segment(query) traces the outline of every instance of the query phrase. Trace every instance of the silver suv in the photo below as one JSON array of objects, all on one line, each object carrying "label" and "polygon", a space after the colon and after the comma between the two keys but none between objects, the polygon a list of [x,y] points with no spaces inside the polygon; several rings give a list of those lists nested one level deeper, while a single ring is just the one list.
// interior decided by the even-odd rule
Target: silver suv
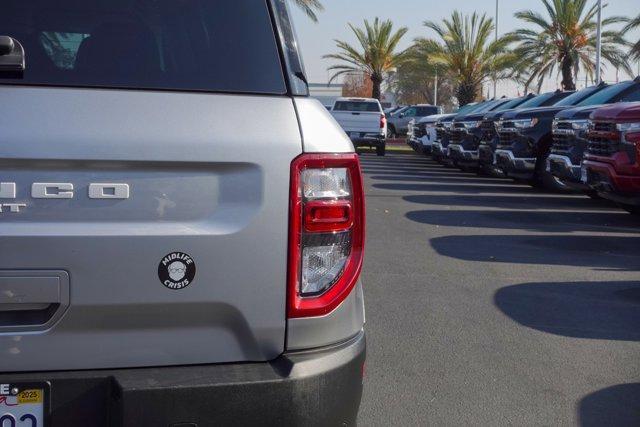
[{"label": "silver suv", "polygon": [[363,293],[359,280],[364,246],[364,200],[359,162],[350,141],[323,106],[310,98],[284,0],[108,0],[82,1],[5,0],[0,19],[0,149],[0,425],[5,426],[95,426],[328,425],[355,425],[361,394],[365,353]]}]

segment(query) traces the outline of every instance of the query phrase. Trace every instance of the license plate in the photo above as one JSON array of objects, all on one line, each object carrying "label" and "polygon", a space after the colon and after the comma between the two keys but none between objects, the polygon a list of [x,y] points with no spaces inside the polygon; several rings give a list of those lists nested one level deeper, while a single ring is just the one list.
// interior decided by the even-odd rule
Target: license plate
[{"label": "license plate", "polygon": [[586,165],[582,165],[581,170],[581,179],[582,183],[587,183],[588,181],[588,172],[586,167],[584,166]]},{"label": "license plate", "polygon": [[49,410],[49,383],[2,383],[0,386],[0,426],[23,427],[44,427],[47,419]]}]

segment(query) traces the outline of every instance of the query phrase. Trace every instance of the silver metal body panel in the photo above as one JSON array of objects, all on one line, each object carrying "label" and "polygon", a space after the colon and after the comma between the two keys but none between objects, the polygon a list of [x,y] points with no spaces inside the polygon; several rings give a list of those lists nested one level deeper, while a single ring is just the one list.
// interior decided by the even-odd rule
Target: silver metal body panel
[{"label": "silver metal body panel", "polygon": [[298,116],[303,142],[304,151],[310,153],[338,153],[353,152],[354,148],[352,142],[333,117],[319,101],[311,98],[296,97],[294,100]]},{"label": "silver metal body panel", "polygon": [[362,330],[365,322],[365,311],[362,284],[358,283],[347,299],[333,311],[325,316],[308,318],[292,319],[288,320],[287,341],[287,350],[299,350],[324,346],[344,341],[354,336]]},{"label": "silver metal body panel", "polygon": [[[364,302],[362,286],[359,282],[347,299],[332,312],[324,316],[309,318],[288,320],[287,335],[287,350],[295,350],[319,347],[343,341],[355,335],[362,330],[365,322]],[[352,143],[323,105],[316,100],[308,98],[295,98],[296,107],[303,139],[304,151],[308,153],[347,152],[353,152],[354,148]]]},{"label": "silver metal body panel", "polygon": [[[292,98],[163,92],[20,87],[0,86],[0,181],[16,183],[15,202],[27,205],[20,213],[0,213],[0,271],[60,270],[69,275],[70,303],[63,316],[47,330],[0,333],[0,356],[3,372],[175,365],[269,360],[284,352],[285,333],[286,273],[290,162],[302,152],[300,131]],[[308,151],[353,151],[351,143],[319,103],[297,99]],[[167,289],[158,277],[159,262],[169,253],[184,252],[194,259],[198,270],[192,283],[182,290]],[[30,192],[33,183],[73,183],[73,195],[68,198],[32,198]],[[121,195],[120,199],[90,198],[90,184],[128,184],[128,199],[122,186],[104,194]],[[246,111],[252,111],[252,126],[246,126]]]}]

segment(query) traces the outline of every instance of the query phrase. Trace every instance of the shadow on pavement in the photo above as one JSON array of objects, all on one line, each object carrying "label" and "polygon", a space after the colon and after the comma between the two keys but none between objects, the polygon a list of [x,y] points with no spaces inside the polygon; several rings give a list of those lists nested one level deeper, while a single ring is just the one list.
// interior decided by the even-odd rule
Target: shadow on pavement
[{"label": "shadow on pavement", "polygon": [[580,338],[631,341],[640,341],[640,281],[608,281],[603,282],[535,283],[529,283],[510,286],[499,289],[494,296],[494,303],[503,313],[519,324],[542,332],[569,337]]},{"label": "shadow on pavement", "polygon": [[404,200],[412,203],[429,205],[450,206],[479,207],[534,210],[557,209],[572,209],[611,210],[615,213],[622,212],[611,203],[605,200],[594,200],[585,196],[552,196],[541,193],[540,195],[528,196],[519,196],[483,195],[462,198],[456,195],[412,195],[403,197]]},{"label": "shadow on pavement", "polygon": [[452,176],[448,175],[432,176],[427,177],[405,174],[407,175],[391,175],[387,176],[375,175],[371,176],[371,179],[378,180],[413,182],[432,182],[441,183],[439,182],[466,184],[485,184],[503,186],[514,186],[518,185],[512,181],[492,179],[494,180],[488,180],[483,178],[479,178],[466,176]]},{"label": "shadow on pavement", "polygon": [[473,185],[463,184],[459,185],[447,184],[397,184],[393,183],[385,184],[373,184],[372,187],[376,189],[387,190],[425,192],[449,192],[458,193],[462,195],[472,194],[493,193],[532,194],[540,193],[532,187],[520,186],[513,182],[510,186],[504,185],[493,185],[493,183],[484,183],[479,181],[477,185]]},{"label": "shadow on pavement", "polygon": [[424,210],[407,212],[406,217],[411,220],[423,224],[452,227],[524,230],[559,233],[578,231],[640,233],[640,218],[629,214],[621,210],[617,211],[597,212],[571,211],[559,211],[485,210]]},{"label": "shadow on pavement", "polygon": [[579,426],[584,427],[617,426],[625,427],[640,426],[640,383],[630,383],[617,385],[600,390],[586,396],[579,403],[578,408]]},{"label": "shadow on pavement", "polygon": [[432,238],[430,244],[438,254],[466,261],[500,263],[555,265],[585,267],[597,269],[624,271],[640,271],[640,237],[618,236],[614,238],[610,236],[594,236],[552,235],[548,236],[532,235],[458,235]]}]

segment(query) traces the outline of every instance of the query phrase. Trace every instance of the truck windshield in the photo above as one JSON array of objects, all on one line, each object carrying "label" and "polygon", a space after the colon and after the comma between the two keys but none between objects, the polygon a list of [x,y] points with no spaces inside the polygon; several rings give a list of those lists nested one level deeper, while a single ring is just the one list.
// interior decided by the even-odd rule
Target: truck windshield
[{"label": "truck windshield", "polygon": [[357,101],[337,101],[332,111],[339,111],[362,112],[380,112],[380,108],[379,104],[375,102]]},{"label": "truck windshield", "polygon": [[591,86],[576,92],[554,104],[554,106],[572,106],[576,105],[580,102],[596,93],[601,89],[597,86]]},{"label": "truck windshield", "polygon": [[0,17],[0,34],[14,37],[25,48],[26,66],[23,79],[0,78],[0,83],[35,85],[186,90],[278,94],[286,93],[286,86],[267,0],[236,0],[232,2],[221,2],[206,0],[177,1],[173,0],[95,0],[91,1],[65,0],[4,0]]},{"label": "truck windshield", "polygon": [[502,111],[514,108],[518,106],[523,100],[523,98],[515,98],[505,103],[499,107],[494,110],[497,111]]},{"label": "truck windshield", "polygon": [[519,106],[519,109],[532,108],[541,106],[551,99],[556,94],[553,92],[549,92],[537,96],[525,102]]},{"label": "truck windshield", "polygon": [[614,97],[633,85],[635,83],[631,81],[624,82],[612,85],[588,97],[576,105],[581,106],[586,106],[604,104],[609,103]]}]

